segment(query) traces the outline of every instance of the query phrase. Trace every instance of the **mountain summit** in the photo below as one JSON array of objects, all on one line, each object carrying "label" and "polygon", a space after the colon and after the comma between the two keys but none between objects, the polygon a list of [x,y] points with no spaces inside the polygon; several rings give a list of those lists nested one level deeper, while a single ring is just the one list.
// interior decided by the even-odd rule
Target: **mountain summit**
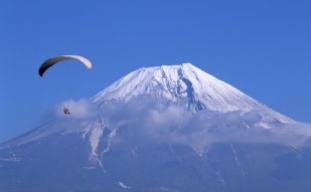
[{"label": "mountain summit", "polygon": [[125,102],[141,96],[148,96],[159,101],[167,101],[182,105],[192,112],[203,110],[208,110],[216,112],[225,113],[235,111],[239,111],[242,113],[246,113],[252,111],[259,111],[264,118],[262,125],[266,127],[271,127],[271,122],[287,123],[291,123],[294,121],[278,113],[261,104],[257,101],[225,82],[201,70],[190,63],[186,63],[178,65],[167,65],[145,68],[141,68],[130,73],[117,81],[93,97],[91,100],[98,104]]},{"label": "mountain summit", "polygon": [[206,109],[222,112],[226,112],[236,110],[243,110],[248,111],[254,108],[258,104],[253,100],[238,90],[226,83],[212,76],[189,63],[178,65],[167,65],[145,68],[141,68],[130,73],[96,95],[93,99],[96,102],[125,102],[140,95],[147,95],[158,100],[165,100],[182,103],[190,110],[195,111]]}]

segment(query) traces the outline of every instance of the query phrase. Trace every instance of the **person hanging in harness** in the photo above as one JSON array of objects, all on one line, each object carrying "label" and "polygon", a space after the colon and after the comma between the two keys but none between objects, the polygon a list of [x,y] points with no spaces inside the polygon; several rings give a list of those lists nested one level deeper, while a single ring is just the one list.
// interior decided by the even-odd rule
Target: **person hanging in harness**
[{"label": "person hanging in harness", "polygon": [[68,108],[66,107],[65,106],[63,110],[64,114],[70,114],[70,112]]}]

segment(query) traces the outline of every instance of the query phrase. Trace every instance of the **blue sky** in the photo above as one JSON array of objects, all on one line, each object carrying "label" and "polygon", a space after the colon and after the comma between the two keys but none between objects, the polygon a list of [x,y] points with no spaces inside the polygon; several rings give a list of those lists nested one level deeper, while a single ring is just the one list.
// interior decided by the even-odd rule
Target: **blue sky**
[{"label": "blue sky", "polygon": [[77,69],[78,79],[73,98],[87,98],[92,96],[126,74],[141,67],[190,62],[203,70],[223,80],[270,107],[296,120],[311,123],[311,11],[311,1],[277,0],[272,1],[264,0],[221,0],[217,1],[199,0],[132,0],[105,1],[69,0],[32,0],[28,1],[4,0],[0,2],[0,44],[1,54],[0,77],[0,142],[8,140],[34,128],[42,123],[42,116],[47,110],[61,101],[58,90],[66,90],[65,83],[60,80],[46,80],[37,76],[37,69],[46,58],[62,54],[80,54],[90,59],[95,67],[90,71]]}]

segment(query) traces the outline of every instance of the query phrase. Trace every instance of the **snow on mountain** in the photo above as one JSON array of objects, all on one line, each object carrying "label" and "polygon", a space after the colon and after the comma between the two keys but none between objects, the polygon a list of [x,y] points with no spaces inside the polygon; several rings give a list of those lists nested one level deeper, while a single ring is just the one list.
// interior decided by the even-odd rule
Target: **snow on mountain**
[{"label": "snow on mountain", "polygon": [[223,113],[234,111],[239,111],[243,114],[254,110],[256,111],[260,111],[263,117],[263,121],[261,122],[261,126],[268,128],[272,127],[271,123],[279,122],[280,123],[293,123],[293,120],[278,113],[261,104],[232,86],[203,71],[189,63],[178,65],[167,65],[139,69],[130,73],[114,83],[110,86],[97,94],[91,99],[96,103],[102,104],[109,103],[126,102],[140,96],[149,96],[154,99],[175,102],[183,105],[193,112],[203,110],[208,110]]},{"label": "snow on mountain", "polygon": [[139,95],[148,95],[156,99],[162,99],[175,102],[180,101],[184,103],[190,110],[195,110],[208,109],[216,111],[225,112],[236,110],[243,110],[248,111],[254,108],[257,105],[252,100],[244,94],[228,84],[202,71],[189,63],[186,64],[144,68],[139,69],[130,73],[96,95],[93,99],[96,102],[126,102]]}]

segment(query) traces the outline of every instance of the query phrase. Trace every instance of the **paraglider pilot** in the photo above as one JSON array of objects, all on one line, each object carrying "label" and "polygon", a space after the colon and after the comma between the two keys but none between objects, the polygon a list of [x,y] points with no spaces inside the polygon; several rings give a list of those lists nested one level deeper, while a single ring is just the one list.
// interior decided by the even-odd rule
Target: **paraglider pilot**
[{"label": "paraglider pilot", "polygon": [[68,108],[66,107],[65,106],[63,110],[64,114],[70,114],[70,112]]}]

